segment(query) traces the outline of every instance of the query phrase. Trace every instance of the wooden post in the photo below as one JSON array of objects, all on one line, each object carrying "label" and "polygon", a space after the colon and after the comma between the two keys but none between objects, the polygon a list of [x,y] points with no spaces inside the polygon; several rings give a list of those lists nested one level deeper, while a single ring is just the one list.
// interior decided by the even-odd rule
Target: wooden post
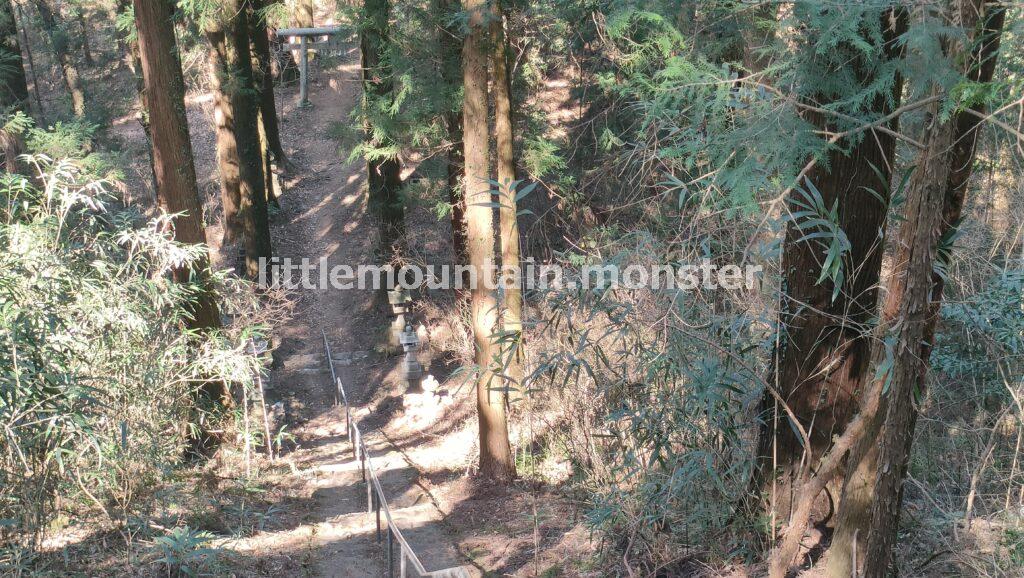
[{"label": "wooden post", "polygon": [[299,106],[303,107],[311,105],[308,99],[308,37],[304,35],[300,37],[300,83]]}]

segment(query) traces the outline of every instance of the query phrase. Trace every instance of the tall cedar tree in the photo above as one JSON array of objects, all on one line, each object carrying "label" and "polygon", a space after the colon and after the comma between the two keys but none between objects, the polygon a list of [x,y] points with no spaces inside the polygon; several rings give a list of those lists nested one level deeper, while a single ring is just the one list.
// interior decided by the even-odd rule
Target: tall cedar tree
[{"label": "tall cedar tree", "polygon": [[463,48],[465,189],[467,232],[467,247],[469,263],[476,274],[476,283],[471,289],[471,314],[475,347],[475,361],[478,369],[477,398],[479,429],[480,473],[486,478],[504,482],[515,477],[515,467],[509,441],[503,385],[494,372],[494,357],[497,352],[495,341],[498,307],[493,283],[484,275],[492,271],[495,260],[495,238],[493,201],[488,176],[489,127],[488,122],[488,76],[487,72],[489,28],[486,23],[489,8],[486,0],[467,0],[465,7],[469,15],[469,26]]},{"label": "tall cedar tree", "polygon": [[208,58],[209,75],[214,101],[214,116],[218,170],[220,179],[223,214],[223,241],[225,245],[234,243],[242,238],[242,224],[239,212],[241,201],[241,190],[239,158],[235,132],[235,125],[230,70],[228,64],[228,44],[223,19],[214,17],[205,22],[207,39],[210,44]]},{"label": "tall cedar tree", "polygon": [[[896,539],[902,502],[902,494],[918,412],[913,399],[924,391],[945,282],[937,267],[945,257],[940,252],[945,240],[953,238],[963,209],[967,187],[972,172],[980,124],[978,115],[984,110],[980,104],[969,110],[958,112],[946,121],[938,101],[928,110],[923,141],[926,148],[920,151],[916,169],[908,185],[906,209],[896,244],[895,268],[889,282],[884,317],[890,319],[897,340],[889,373],[884,425],[880,438],[869,432],[877,446],[877,456],[871,454],[874,485],[863,575],[868,578],[881,578],[887,575],[893,545]],[[1007,9],[1001,3],[982,0],[958,0],[951,3],[950,21],[972,32],[968,37],[969,47],[951,41],[948,57],[954,62],[966,62],[966,77],[978,82],[991,82]]]},{"label": "tall cedar tree", "polygon": [[[364,22],[360,30],[360,38],[362,58],[362,75],[366,107],[379,109],[379,103],[391,97],[393,85],[386,55],[389,30],[390,0],[364,0]],[[400,163],[396,156],[370,160],[367,164],[369,200],[373,212],[378,222],[380,234],[380,248],[382,259],[388,260],[404,234],[404,209],[400,195],[401,186]],[[367,139],[372,139],[372,127],[367,126]]]},{"label": "tall cedar tree", "polygon": [[[878,462],[878,436],[885,413],[883,409],[873,415],[868,432],[851,452],[847,473],[838,507],[835,531],[828,558],[829,575],[847,576],[852,574],[854,536],[859,553],[866,550]],[[942,221],[945,235],[959,221],[963,207],[967,184],[973,168],[973,158],[978,137],[980,118],[971,112],[963,111],[956,114],[953,121],[956,131],[950,156],[950,174],[946,189]],[[967,61],[967,77],[974,82],[989,83],[993,78],[1005,16],[1005,8],[991,2],[985,9],[985,27],[980,41],[972,48]],[[927,361],[934,338],[939,303],[944,285],[943,277],[935,275],[929,326],[925,328],[925,336],[921,359]],[[882,327],[892,326],[902,295],[902,285],[894,285],[888,292],[882,311]],[[900,243],[900,256],[893,263],[905,263],[907,258],[901,254],[907,249]],[[983,104],[975,104],[970,108],[976,113],[984,112]],[[875,353],[876,362],[880,362],[884,355],[884,349]],[[919,376],[921,382],[918,387],[923,387],[924,371]]]},{"label": "tall cedar tree", "polygon": [[508,44],[504,29],[504,14],[500,0],[494,0],[492,4],[493,14],[491,21],[491,59],[493,74],[497,178],[500,193],[499,208],[499,236],[503,277],[516,280],[509,286],[504,287],[504,304],[502,312],[502,343],[505,350],[502,354],[504,373],[509,388],[521,388],[524,376],[522,338],[522,317],[523,301],[520,271],[520,243],[517,219],[516,182],[514,147],[511,80],[508,70]]},{"label": "tall cedar tree", "polygon": [[228,69],[232,72],[231,101],[234,114],[234,129],[239,161],[240,193],[239,212],[242,228],[245,250],[246,274],[252,279],[258,278],[261,271],[260,259],[265,259],[264,267],[268,266],[269,260],[272,254],[263,157],[258,125],[259,119],[259,102],[255,88],[248,25],[248,0],[236,0],[233,5],[229,30]]},{"label": "tall cedar tree", "polygon": [[[29,97],[26,76],[19,43],[17,25],[11,0],[0,0],[0,109],[4,112],[19,111],[29,113]],[[8,172],[15,172],[19,170],[17,159],[23,148],[19,135],[0,130],[0,151],[3,155],[3,165]]]},{"label": "tall cedar tree", "polygon": [[[761,428],[754,493],[766,497],[768,508],[785,519],[791,511],[790,489],[800,476],[801,465],[814,464],[828,450],[834,436],[841,434],[857,409],[860,390],[870,368],[871,338],[869,327],[876,313],[891,168],[894,160],[895,138],[883,131],[860,131],[833,144],[826,161],[817,163],[800,184],[804,191],[818,190],[825,207],[838,206],[838,223],[851,244],[843,262],[844,277],[837,293],[832,281],[818,282],[823,266],[822,245],[798,219],[789,221],[783,247],[783,288],[778,326],[788,328],[780,338],[769,380],[810,437],[810,452],[805,457],[803,442],[775,397],[766,391],[762,404],[765,425]],[[879,55],[887,60],[897,56],[897,38],[905,31],[906,19],[887,10],[881,15],[884,43]],[[856,72],[858,84],[865,87],[876,80],[877,58],[866,57],[861,50],[848,47],[851,58],[845,65]],[[902,83],[897,78],[888,94],[878,94],[870,105],[869,115],[882,119],[899,104]],[[838,133],[844,129],[834,126],[834,118],[811,110],[808,118],[823,130]],[[867,18],[879,18],[878,11],[866,11],[864,27],[868,27]],[[882,126],[895,132],[897,119],[891,119]],[[812,100],[820,104],[830,101],[828,95],[818,95]],[[802,200],[801,192],[795,189],[789,202]],[[802,209],[791,204],[791,214]]]},{"label": "tall cedar tree", "polygon": [[[190,245],[206,245],[202,206],[198,190],[184,100],[185,89],[172,20],[174,7],[170,0],[133,0],[142,69],[152,128],[152,148],[159,206],[169,214],[177,214],[173,224],[174,240]],[[173,275],[178,282],[198,281],[203,290],[196,295],[192,304],[190,327],[201,330],[220,328],[218,308],[208,278],[208,261],[205,255],[190,267],[176,270]]]},{"label": "tall cedar tree", "polygon": [[451,208],[450,218],[451,222],[454,263],[459,264],[467,264],[465,206],[463,195],[464,164],[463,151],[462,111],[460,106],[453,106],[453,101],[459,98],[462,80],[461,47],[462,43],[459,28],[453,15],[461,9],[459,0],[434,0],[435,14],[442,18],[444,25],[438,27],[438,42],[441,58],[441,77],[449,100],[444,116],[444,122],[448,137],[449,145],[447,153],[447,177],[448,197]]},{"label": "tall cedar tree", "polygon": [[267,0],[253,0],[250,12],[250,18],[249,22],[255,59],[257,66],[256,74],[259,88],[261,125],[266,136],[267,145],[278,167],[282,169],[287,169],[287,161],[281,140],[276,106],[269,31],[264,14],[264,10],[267,4]]},{"label": "tall cedar tree", "polygon": [[47,0],[33,0],[52,47],[56,60],[60,67],[64,84],[72,99],[72,109],[75,116],[80,117],[85,115],[86,92],[81,80],[81,76],[70,50],[69,35],[64,25],[59,20]]}]

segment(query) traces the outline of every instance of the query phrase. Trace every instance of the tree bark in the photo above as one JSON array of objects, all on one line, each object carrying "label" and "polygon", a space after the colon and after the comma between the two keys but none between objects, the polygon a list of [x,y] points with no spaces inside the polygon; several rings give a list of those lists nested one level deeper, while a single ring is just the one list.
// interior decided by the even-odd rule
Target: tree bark
[{"label": "tree bark", "polygon": [[[380,238],[379,251],[383,260],[387,261],[397,248],[404,234],[404,208],[400,194],[402,183],[400,174],[401,166],[397,157],[369,160],[367,166],[369,199],[371,208],[378,222]],[[364,96],[367,109],[376,108],[375,102],[390,99],[392,91],[391,72],[385,63],[384,55],[387,48],[389,30],[390,4],[389,0],[364,0],[364,8],[366,20],[360,31]],[[372,132],[367,126],[367,141],[373,146]],[[368,122],[373,122],[371,117]]]},{"label": "tree bark", "polygon": [[21,23],[22,46],[25,52],[25,56],[29,66],[29,72],[31,76],[34,95],[37,107],[38,120],[40,124],[45,126],[47,124],[46,117],[41,98],[38,80],[35,70],[34,61],[28,35],[28,25],[23,12],[21,5],[16,5],[17,16],[15,25],[19,19]]},{"label": "tree bark", "polygon": [[49,38],[57,61],[61,69],[64,82],[72,100],[72,109],[75,117],[84,117],[85,111],[86,93],[77,67],[69,50],[69,36],[66,30],[57,19],[53,11],[45,0],[33,0]]},{"label": "tree bark", "polygon": [[259,103],[256,97],[247,13],[248,0],[235,0],[230,29],[231,34],[228,66],[234,75],[232,85],[231,98],[239,163],[240,202],[239,209],[245,248],[246,275],[252,279],[259,279],[262,258],[264,267],[268,266],[272,252],[263,160],[258,129],[259,115]]},{"label": "tree bark", "polygon": [[281,140],[276,106],[269,33],[266,23],[261,12],[267,4],[266,0],[253,0],[252,7],[249,12],[249,23],[252,39],[252,44],[257,64],[256,75],[260,98],[260,114],[262,127],[267,140],[267,146],[272,154],[273,159],[281,170],[287,170],[287,161]]},{"label": "tree bark", "polygon": [[[148,157],[151,170],[151,178],[154,192],[157,188],[155,169],[153,159],[151,132],[149,121],[149,115],[139,47],[137,38],[133,38],[130,31],[118,30],[118,45],[124,51],[123,58],[124,62],[131,72],[135,83],[136,91],[139,101],[139,112],[137,118],[146,136],[146,144]],[[123,14],[131,8],[133,0],[117,0],[116,11],[118,15]]]},{"label": "tree bark", "polygon": [[[157,197],[161,208],[169,214],[178,214],[173,223],[174,240],[190,245],[205,245],[206,240],[201,201],[199,195],[184,102],[184,85],[172,22],[173,6],[168,0],[134,0],[134,5],[142,68],[152,125],[152,144],[157,186]],[[204,251],[203,257],[189,267],[174,271],[174,279],[180,282],[197,282],[202,290],[196,295],[191,305],[190,328],[204,330],[220,328],[220,319],[216,301],[209,283],[209,261]]]},{"label": "tree bark", "polygon": [[[0,109],[5,112],[18,111],[29,114],[29,99],[26,76],[18,38],[17,24],[11,0],[0,0],[0,74]],[[13,173],[20,172],[21,168],[18,158],[23,152],[23,144],[21,135],[0,129],[0,151],[3,155],[3,165],[7,171]]]},{"label": "tree bark", "polygon": [[483,0],[467,0],[465,6],[469,16],[469,27],[463,50],[464,114],[464,143],[468,261],[475,272],[476,282],[471,289],[471,310],[475,348],[475,359],[478,370],[477,401],[479,428],[480,473],[484,477],[503,483],[515,477],[515,466],[510,448],[502,383],[494,372],[494,336],[497,325],[497,304],[493,281],[493,268],[495,263],[494,208],[488,174],[488,152],[489,148],[487,55],[488,51],[487,2]]},{"label": "tree bark", "polygon": [[223,234],[222,243],[227,246],[234,243],[242,237],[242,224],[239,213],[241,202],[240,164],[235,133],[235,123],[232,97],[230,93],[230,71],[228,65],[228,48],[224,26],[218,23],[210,23],[205,33],[210,44],[208,59],[209,74],[214,100],[214,116],[216,140],[218,171],[220,178],[223,219]]},{"label": "tree bark", "polygon": [[[844,277],[836,294],[832,280],[818,281],[823,265],[823,250],[819,240],[805,238],[811,232],[793,221],[788,224],[783,249],[783,292],[780,305],[779,327],[787,330],[780,336],[769,380],[807,432],[811,446],[806,450],[777,399],[767,391],[761,404],[765,423],[761,430],[753,492],[766,498],[769,513],[786,521],[792,511],[794,487],[806,464],[816,464],[853,417],[870,367],[872,321],[876,314],[891,170],[894,160],[895,138],[880,131],[866,131],[836,143],[825,162],[818,163],[800,184],[807,191],[814,185],[827,208],[838,202],[838,223],[851,245],[843,260]],[[896,39],[907,29],[904,15],[890,22],[891,10],[881,14],[884,31],[884,59],[897,56]],[[878,95],[871,106],[871,115],[882,118],[899,104],[902,83],[897,79],[889,95]],[[860,81],[868,84],[873,78],[873,63],[854,60],[849,65],[860,71]],[[840,132],[831,119],[813,112],[812,119],[821,129]],[[894,131],[898,120],[892,119],[884,126]],[[795,190],[790,201],[803,199]],[[791,205],[790,212],[802,210]]]},{"label": "tree bark", "polygon": [[[961,216],[973,167],[980,125],[978,117],[968,112],[957,112],[948,122],[942,123],[939,102],[929,112],[925,141],[927,148],[920,153],[920,161],[908,185],[906,218],[901,225],[884,314],[898,330],[885,410],[874,423],[879,429],[868,432],[873,441],[861,455],[855,473],[874,472],[873,484],[868,495],[863,478],[848,481],[847,485],[859,484],[859,499],[854,504],[864,509],[870,504],[870,521],[864,553],[864,576],[880,578],[887,575],[898,528],[903,486],[918,410],[913,399],[924,392],[945,280],[935,271],[939,241],[952,233]],[[965,75],[975,82],[991,82],[1001,34],[1006,18],[1006,7],[1000,3],[981,0],[963,0],[955,11],[965,21],[957,24],[975,32],[969,37],[977,39],[967,53]],[[963,47],[951,46],[949,58],[958,60]],[[984,112],[979,104],[974,112]]]},{"label": "tree bark", "polygon": [[495,111],[495,134],[499,191],[499,239],[502,263],[503,279],[515,281],[503,287],[505,300],[502,312],[502,356],[506,388],[522,389],[524,374],[523,336],[522,328],[523,308],[520,268],[520,243],[517,219],[516,182],[511,81],[508,69],[508,44],[503,25],[504,17],[503,9],[499,0],[493,0],[492,8],[494,12],[491,22],[492,63]]},{"label": "tree bark", "polygon": [[0,0],[0,60],[3,64],[0,68],[0,107],[13,109],[28,113],[29,109],[28,105],[29,99],[28,86],[18,36],[17,22],[11,0]]},{"label": "tree bark", "polygon": [[449,20],[460,8],[458,0],[435,0],[435,12],[445,25],[438,26],[438,41],[441,59],[441,66],[440,70],[446,92],[446,110],[444,118],[449,144],[447,155],[447,180],[449,204],[451,205],[451,222],[453,249],[453,257],[455,264],[467,264],[466,244],[465,202],[463,196],[463,182],[464,172],[462,115],[461,106],[453,106],[453,101],[459,99],[462,81],[461,62],[461,40],[458,26],[451,24]]},{"label": "tree bark", "polygon": [[925,342],[932,314],[929,295],[932,288],[933,267],[937,257],[937,247],[941,234],[943,197],[950,172],[948,155],[943,152],[951,147],[954,129],[952,123],[942,123],[939,117],[940,111],[937,103],[930,109],[924,151],[908,187],[906,219],[899,232],[897,269],[890,284],[899,287],[898,311],[895,316],[897,341],[894,349],[885,422],[879,445],[878,461],[880,468],[875,483],[870,537],[865,555],[865,576],[882,578],[887,575],[890,555],[898,525],[902,483],[905,475],[916,415],[914,404],[914,387],[928,370],[927,361],[921,358],[921,344]]}]

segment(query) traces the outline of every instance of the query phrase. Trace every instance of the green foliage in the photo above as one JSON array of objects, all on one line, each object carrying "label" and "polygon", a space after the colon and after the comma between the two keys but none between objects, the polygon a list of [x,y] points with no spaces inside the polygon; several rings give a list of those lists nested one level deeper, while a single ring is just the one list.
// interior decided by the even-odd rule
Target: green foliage
[{"label": "green foliage", "polygon": [[169,577],[177,578],[183,576],[194,577],[206,572],[216,561],[219,549],[207,546],[213,538],[210,533],[193,529],[187,526],[174,528],[165,535],[154,538],[153,543],[153,550],[159,555],[157,562],[164,565]]},{"label": "green foliage", "polygon": [[[200,385],[210,378],[249,384],[256,360],[235,343],[252,335],[251,329],[228,333],[195,334],[185,329],[189,306],[198,288],[170,281],[170,270],[196,262],[206,248],[177,244],[168,234],[171,216],[161,215],[148,221],[121,205],[111,191],[111,183],[89,171],[91,155],[78,151],[73,160],[54,160],[40,154],[25,159],[39,173],[33,178],[5,172],[0,179],[0,521],[0,537],[31,552],[56,516],[71,512],[91,515],[110,524],[123,521],[145,511],[153,492],[182,460],[193,424],[216,417],[199,415],[192,402]],[[30,131],[29,146],[70,153],[87,142],[80,127],[61,125],[50,131]],[[252,300],[251,288],[218,276],[225,295],[238,305]]]},{"label": "green foliage", "polygon": [[559,153],[558,145],[550,141],[540,138],[531,138],[524,143],[521,161],[529,174],[535,178],[541,178],[550,173],[565,170],[568,165]]},{"label": "green foliage", "polygon": [[839,223],[838,207],[839,199],[835,199],[831,207],[827,207],[820,192],[810,180],[805,180],[806,188],[798,186],[794,188],[795,193],[790,202],[796,210],[791,212],[788,217],[803,235],[795,243],[811,243],[822,246],[825,256],[821,268],[821,273],[816,282],[820,284],[827,279],[833,284],[832,300],[834,301],[843,287],[845,277],[844,268],[844,258],[851,249],[851,244]]}]

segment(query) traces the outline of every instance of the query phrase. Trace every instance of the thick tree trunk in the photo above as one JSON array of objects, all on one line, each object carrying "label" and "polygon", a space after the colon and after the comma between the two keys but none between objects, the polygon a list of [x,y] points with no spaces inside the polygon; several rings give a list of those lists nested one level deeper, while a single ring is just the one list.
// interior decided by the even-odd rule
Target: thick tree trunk
[{"label": "thick tree trunk", "polygon": [[[169,0],[134,0],[134,5],[142,67],[152,127],[152,142],[159,206],[168,213],[180,215],[173,222],[174,239],[178,242],[191,245],[205,245],[206,241],[202,206],[198,190],[184,102],[184,85],[172,22],[173,6]],[[197,293],[192,305],[190,327],[197,329],[211,329],[220,327],[218,308],[211,289]],[[175,271],[174,276],[179,282],[198,281],[201,286],[208,286],[208,260],[205,256],[190,267]]]},{"label": "thick tree trunk", "polygon": [[495,257],[493,201],[488,176],[489,131],[488,126],[488,78],[487,74],[488,28],[486,22],[488,6],[485,0],[467,0],[465,6],[469,16],[469,30],[465,39],[463,55],[464,103],[464,142],[468,261],[475,271],[476,282],[471,291],[471,310],[475,348],[475,360],[479,371],[477,388],[479,432],[480,470],[482,476],[499,481],[507,481],[515,477],[515,466],[510,448],[502,382],[494,373],[495,335],[497,327],[497,303],[493,285],[487,277],[489,271],[493,273]]},{"label": "thick tree trunk", "polygon": [[[818,163],[799,186],[808,191],[812,184],[820,193],[825,207],[838,203],[838,223],[851,245],[843,261],[844,276],[837,293],[831,280],[818,283],[825,257],[820,240],[806,238],[810,231],[791,220],[787,228],[783,252],[783,290],[778,327],[786,329],[779,339],[769,380],[808,434],[810,445],[807,451],[777,399],[766,391],[761,410],[766,422],[761,431],[753,491],[765,498],[772,518],[785,521],[792,511],[794,486],[806,464],[815,464],[831,445],[833,438],[842,433],[857,409],[859,396],[870,367],[872,321],[876,315],[877,297],[895,142],[893,137],[880,131],[866,131],[837,143],[825,162]],[[895,40],[905,30],[906,20],[901,16],[891,25],[888,11],[883,14],[887,57],[896,56]],[[874,101],[871,112],[880,119],[900,103],[901,82],[895,82],[890,95],[880,95]],[[868,63],[850,63],[861,71],[861,82],[871,82],[872,69]],[[813,120],[824,129],[838,132],[831,119],[816,115]],[[798,190],[793,192],[792,200],[801,200]],[[896,119],[885,125],[895,131]],[[791,212],[802,210],[792,205]]]},{"label": "thick tree trunk", "polygon": [[64,82],[72,100],[72,109],[75,116],[80,117],[85,115],[86,94],[78,69],[70,52],[68,32],[58,20],[46,0],[33,0],[49,38],[57,61],[61,69]]},{"label": "thick tree trunk", "polygon": [[[400,174],[401,166],[397,157],[368,160],[368,187],[371,209],[378,221],[380,237],[379,252],[386,262],[401,242],[404,232],[404,208],[400,195],[402,183]],[[386,0],[364,0],[364,8],[366,21],[360,32],[364,96],[368,102],[390,98],[392,90],[391,71],[384,63],[384,53],[387,48],[390,11],[390,2]],[[367,138],[371,139],[371,131],[367,130]]]},{"label": "thick tree trunk", "polygon": [[[924,391],[944,283],[942,277],[934,273],[935,248],[939,240],[951,233],[962,213],[973,166],[981,119],[967,111],[955,114],[948,124],[941,124],[934,109],[931,114],[923,160],[911,179],[907,195],[907,219],[900,228],[894,271],[890,279],[883,314],[883,326],[901,328],[895,349],[889,392],[860,445],[851,454],[849,471],[841,500],[834,547],[828,552],[828,576],[849,576],[853,569],[853,547],[866,554],[857,557],[865,564],[865,576],[882,576],[886,572],[898,522],[902,498],[901,489],[917,414],[911,398],[913,391]],[[983,29],[966,60],[966,76],[975,82],[991,82],[1001,34],[1006,18],[1006,7],[998,3],[972,1],[962,11],[972,18],[982,13]],[[985,109],[977,104],[973,110],[981,114]],[[919,245],[933,238],[929,245]],[[883,506],[891,511],[878,511]],[[930,259],[926,266],[921,259]]]},{"label": "thick tree trunk", "polygon": [[512,110],[511,80],[508,70],[508,45],[503,25],[504,15],[499,0],[494,0],[492,7],[494,12],[491,22],[492,63],[495,111],[495,133],[497,164],[497,180],[500,186],[499,233],[503,278],[514,281],[511,285],[503,287],[505,300],[502,312],[502,358],[507,388],[522,389],[524,370],[522,319],[523,302],[520,269],[520,243],[517,219],[516,180]]},{"label": "thick tree trunk", "polygon": [[934,315],[930,302],[938,244],[941,237],[943,201],[950,172],[948,150],[953,144],[954,125],[941,122],[939,105],[935,104],[928,112],[925,148],[908,187],[906,215],[898,237],[896,268],[890,286],[898,289],[897,312],[894,317],[897,338],[893,354],[893,365],[888,376],[890,380],[885,424],[879,444],[878,462],[881,466],[875,482],[871,529],[865,556],[865,576],[882,578],[888,575],[888,564],[898,525],[902,483],[905,475],[916,415],[914,407],[914,389],[928,370],[927,360],[921,357],[921,344],[926,342],[929,325]]},{"label": "thick tree trunk", "polygon": [[217,152],[218,171],[220,177],[223,218],[223,245],[235,244],[242,236],[242,225],[239,213],[241,202],[240,165],[235,132],[235,123],[232,96],[227,91],[231,90],[227,40],[223,26],[219,24],[210,24],[205,34],[210,44],[208,60],[210,81],[214,98],[214,116]]},{"label": "thick tree trunk", "polygon": [[447,176],[448,196],[451,207],[451,221],[454,263],[459,264],[467,264],[466,243],[465,203],[462,195],[464,171],[462,117],[461,107],[452,106],[452,101],[460,98],[462,81],[461,58],[461,40],[458,26],[451,23],[451,19],[460,9],[459,0],[435,0],[435,11],[438,18],[448,25],[438,27],[438,42],[441,59],[441,76],[444,82],[447,108],[444,117],[445,126],[450,144],[447,155]]},{"label": "thick tree trunk", "polygon": [[247,0],[235,0],[230,28],[229,69],[236,75],[233,79],[231,97],[239,162],[240,204],[239,208],[245,248],[246,273],[250,279],[258,279],[261,269],[261,259],[265,259],[263,266],[267,266],[272,253],[263,161],[258,128],[259,116],[259,105],[255,88],[247,18]]},{"label": "thick tree trunk", "polygon": [[[173,18],[174,6],[171,0],[133,0],[146,100],[150,113],[153,162],[159,206],[168,213],[179,214],[172,224],[175,241],[191,245],[205,245],[206,239],[201,201],[199,195],[184,101],[185,88],[175,36]],[[190,305],[190,327],[202,331],[209,331],[220,327],[219,309],[210,282],[208,257],[204,252],[202,257],[188,267],[181,268],[173,273],[175,281],[196,283],[199,288]],[[231,405],[231,399],[225,383],[219,380],[206,381],[198,393],[198,403],[202,406]],[[205,456],[215,445],[215,437],[205,431],[191,438],[191,452]]]},{"label": "thick tree trunk", "polygon": [[254,0],[249,13],[249,22],[252,39],[252,45],[257,65],[256,78],[260,96],[260,114],[262,127],[267,140],[267,145],[279,169],[286,170],[287,161],[281,140],[274,90],[274,82],[270,46],[269,31],[260,11],[267,5],[266,0]]}]

